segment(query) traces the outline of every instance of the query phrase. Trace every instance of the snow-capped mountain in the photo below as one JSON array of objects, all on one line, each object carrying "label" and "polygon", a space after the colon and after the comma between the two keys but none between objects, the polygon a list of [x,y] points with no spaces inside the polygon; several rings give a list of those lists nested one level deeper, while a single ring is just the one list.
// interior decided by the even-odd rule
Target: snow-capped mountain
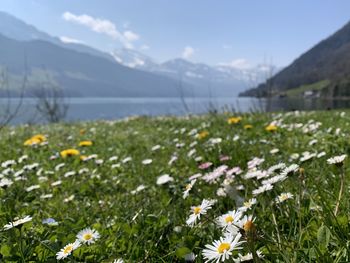
[{"label": "snow-capped mountain", "polygon": [[176,79],[182,83],[189,83],[195,87],[197,87],[194,91],[195,95],[207,94],[210,88],[210,94],[219,96],[230,95],[234,96],[239,92],[251,87],[255,86],[264,81],[273,74],[276,74],[276,68],[266,64],[261,64],[251,68],[243,69],[239,69],[234,67],[221,65],[214,66],[210,66],[203,63],[194,63],[190,61],[179,58],[173,59],[162,63],[158,63],[151,58],[137,51],[128,49],[120,49],[112,52],[111,54],[117,62],[129,67],[151,72]]}]

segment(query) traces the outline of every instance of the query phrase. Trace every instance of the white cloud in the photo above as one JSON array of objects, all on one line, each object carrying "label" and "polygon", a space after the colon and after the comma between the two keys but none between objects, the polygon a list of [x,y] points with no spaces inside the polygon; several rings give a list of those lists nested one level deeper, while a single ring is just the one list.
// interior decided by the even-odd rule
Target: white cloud
[{"label": "white cloud", "polygon": [[149,50],[150,48],[150,46],[146,45],[142,45],[140,48],[140,50]]},{"label": "white cloud", "polygon": [[239,58],[239,59],[232,60],[231,62],[225,63],[219,63],[220,66],[225,66],[233,68],[242,70],[247,69],[253,68],[252,67],[252,66],[247,60],[243,58]]},{"label": "white cloud", "polygon": [[194,48],[193,48],[190,46],[186,46],[183,51],[182,53],[182,57],[185,59],[188,59],[193,56],[194,52],[195,52]]},{"label": "white cloud", "polygon": [[125,31],[123,34],[123,35],[127,41],[134,41],[139,40],[140,36],[135,33],[131,31],[127,30],[129,31]]},{"label": "white cloud", "polygon": [[146,62],[138,58],[134,58],[133,62],[129,63],[128,66],[132,68],[134,68],[138,66],[143,66],[145,63]]},{"label": "white cloud", "polygon": [[69,44],[69,43],[80,44],[84,44],[84,41],[83,41],[76,39],[65,36],[63,36],[59,37],[59,38],[61,42]]},{"label": "white cloud", "polygon": [[121,42],[124,47],[131,49],[133,48],[132,42],[136,41],[141,37],[133,32],[128,30],[123,33],[119,32],[115,24],[107,19],[97,18],[85,14],[81,15],[76,15],[70,12],[66,12],[62,14],[62,18],[67,21],[71,22],[88,27],[91,30],[97,33],[103,34]]}]

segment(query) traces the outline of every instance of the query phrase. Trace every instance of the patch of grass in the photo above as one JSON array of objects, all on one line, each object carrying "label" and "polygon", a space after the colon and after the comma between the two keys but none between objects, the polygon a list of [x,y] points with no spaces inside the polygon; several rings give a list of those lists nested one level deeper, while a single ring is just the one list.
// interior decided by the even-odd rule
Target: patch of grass
[{"label": "patch of grass", "polygon": [[[0,191],[0,260],[4,262],[56,262],[56,253],[68,244],[74,242],[82,229],[92,228],[101,236],[90,245],[82,244],[63,260],[69,262],[112,262],[120,257],[126,262],[185,262],[185,256],[193,253],[196,262],[206,262],[202,254],[205,246],[219,240],[230,227],[224,228],[217,223],[217,218],[233,210],[239,210],[242,214],[228,220],[224,216],[222,221],[237,226],[231,235],[241,233],[242,249],[233,250],[227,262],[231,262],[241,254],[253,253],[255,262],[350,262],[349,221],[349,163],[347,159],[338,164],[328,164],[327,159],[338,155],[350,153],[350,112],[329,111],[325,112],[302,112],[266,114],[241,114],[235,123],[227,124],[231,114],[208,115],[177,118],[173,117],[155,118],[142,117],[119,121],[102,121],[68,124],[8,127],[0,133],[1,186]],[[204,199],[217,201],[191,227],[186,222]],[[5,230],[4,226],[26,216],[31,216],[32,220]],[[71,148],[79,150],[80,154],[61,158],[60,151]],[[198,175],[191,189],[188,185],[188,198],[182,197],[192,175]],[[81,147],[78,142],[92,140],[92,146]],[[30,138],[39,145],[27,146],[22,144]],[[228,247],[226,243],[218,250],[213,251],[218,254]],[[257,199],[255,204],[243,204],[253,198]],[[158,178],[165,174],[169,175],[163,183]],[[249,223],[245,216],[251,216],[255,220]],[[259,250],[265,258],[257,259]],[[81,155],[88,157],[83,162]],[[50,218],[50,224],[43,220]]]},{"label": "patch of grass", "polygon": [[323,80],[312,84],[304,85],[301,86],[297,88],[291,89],[286,91],[286,95],[289,97],[303,96],[304,92],[307,91],[320,91],[325,88],[330,84],[330,81],[328,80]]}]

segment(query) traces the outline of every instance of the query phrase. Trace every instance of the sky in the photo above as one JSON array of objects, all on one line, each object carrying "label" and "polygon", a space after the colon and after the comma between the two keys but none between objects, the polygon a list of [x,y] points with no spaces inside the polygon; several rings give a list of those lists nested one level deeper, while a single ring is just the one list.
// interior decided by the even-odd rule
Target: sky
[{"label": "sky", "polygon": [[280,67],[286,66],[303,53],[323,39],[330,35],[350,21],[350,0],[344,0],[185,0],[61,0],[57,1],[49,0],[0,0],[0,10],[7,12],[49,34],[60,37],[62,41],[81,42],[98,49],[108,52],[121,48],[130,48],[143,53],[160,62],[179,57],[195,62],[201,62],[211,65],[228,65],[239,68],[248,68],[261,63],[270,63]]}]

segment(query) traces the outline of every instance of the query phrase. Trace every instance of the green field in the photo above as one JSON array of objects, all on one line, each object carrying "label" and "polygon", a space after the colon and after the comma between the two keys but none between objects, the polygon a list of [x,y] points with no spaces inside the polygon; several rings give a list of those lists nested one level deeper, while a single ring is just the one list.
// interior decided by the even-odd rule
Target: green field
[{"label": "green field", "polygon": [[[119,121],[99,121],[82,123],[9,127],[1,130],[0,151],[1,170],[0,245],[0,262],[56,262],[58,257],[67,262],[164,262],[207,262],[214,262],[226,258],[228,263],[251,257],[251,262],[350,262],[350,234],[349,170],[348,159],[343,157],[333,158],[350,152],[350,112],[329,111],[323,112],[264,113],[244,114],[228,121],[232,114],[207,115],[177,118],[173,117],[155,118],[140,117]],[[92,141],[91,146],[78,146],[81,141]],[[79,152],[61,152],[67,149],[75,149]],[[242,242],[238,247],[234,242]]]}]

